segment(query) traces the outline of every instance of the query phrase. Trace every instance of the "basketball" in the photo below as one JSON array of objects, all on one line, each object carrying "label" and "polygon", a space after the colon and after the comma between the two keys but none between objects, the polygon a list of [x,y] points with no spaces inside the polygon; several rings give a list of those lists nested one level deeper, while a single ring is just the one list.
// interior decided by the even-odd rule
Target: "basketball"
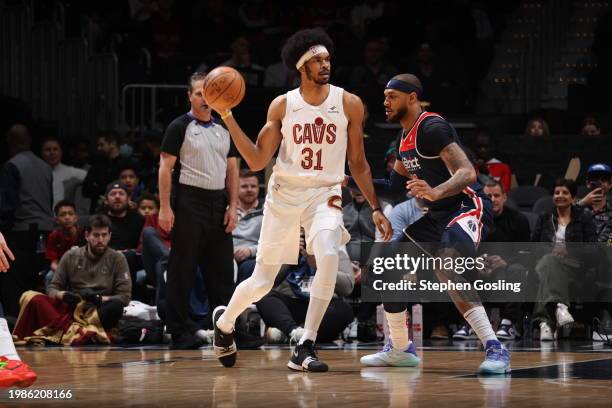
[{"label": "basketball", "polygon": [[204,98],[209,105],[220,111],[230,109],[238,105],[244,97],[245,93],[245,83],[241,74],[233,68],[225,66],[214,68],[206,77],[204,83]]}]

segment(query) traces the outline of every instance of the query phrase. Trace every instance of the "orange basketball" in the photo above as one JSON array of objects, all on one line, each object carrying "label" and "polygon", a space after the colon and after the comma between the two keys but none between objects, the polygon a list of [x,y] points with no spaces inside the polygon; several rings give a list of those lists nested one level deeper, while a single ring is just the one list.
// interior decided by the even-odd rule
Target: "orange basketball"
[{"label": "orange basketball", "polygon": [[205,78],[204,85],[204,98],[210,106],[214,106],[217,110],[222,111],[233,108],[241,102],[245,94],[245,83],[243,77],[238,71],[233,68],[225,66],[220,66],[209,72]]}]

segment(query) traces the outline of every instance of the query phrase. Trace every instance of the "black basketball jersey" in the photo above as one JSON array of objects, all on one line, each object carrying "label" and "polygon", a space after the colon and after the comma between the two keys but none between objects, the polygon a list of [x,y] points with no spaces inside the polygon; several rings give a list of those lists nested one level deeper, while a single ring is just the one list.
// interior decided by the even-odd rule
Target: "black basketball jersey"
[{"label": "black basketball jersey", "polygon": [[[423,111],[413,126],[409,131],[403,131],[399,149],[399,155],[404,166],[408,172],[427,182],[432,188],[447,181],[452,175],[446,165],[440,157],[440,153],[444,147],[454,142],[460,144],[456,131],[446,120],[436,113]],[[481,193],[482,187],[476,183],[469,186],[461,193],[433,202],[425,199],[425,205],[431,210],[452,210],[467,196],[472,197],[474,193]]]}]

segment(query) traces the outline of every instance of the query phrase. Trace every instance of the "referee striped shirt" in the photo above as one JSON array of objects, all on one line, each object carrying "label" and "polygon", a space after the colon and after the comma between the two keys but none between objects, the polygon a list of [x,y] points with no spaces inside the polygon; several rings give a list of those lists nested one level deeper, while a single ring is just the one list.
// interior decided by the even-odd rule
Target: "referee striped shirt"
[{"label": "referee striped shirt", "polygon": [[172,121],[165,132],[161,147],[161,151],[178,157],[173,172],[173,182],[209,190],[221,190],[225,188],[225,182],[228,157],[235,157],[239,155],[232,142],[228,131],[213,119],[208,122],[200,121],[188,112]]}]

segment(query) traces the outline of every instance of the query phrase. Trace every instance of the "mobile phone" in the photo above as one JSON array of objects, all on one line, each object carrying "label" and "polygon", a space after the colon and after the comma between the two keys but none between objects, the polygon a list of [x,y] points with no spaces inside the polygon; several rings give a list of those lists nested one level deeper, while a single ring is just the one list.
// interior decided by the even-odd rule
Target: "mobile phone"
[{"label": "mobile phone", "polygon": [[592,191],[598,188],[601,188],[602,186],[602,184],[600,180],[589,181],[590,186],[590,190]]}]

